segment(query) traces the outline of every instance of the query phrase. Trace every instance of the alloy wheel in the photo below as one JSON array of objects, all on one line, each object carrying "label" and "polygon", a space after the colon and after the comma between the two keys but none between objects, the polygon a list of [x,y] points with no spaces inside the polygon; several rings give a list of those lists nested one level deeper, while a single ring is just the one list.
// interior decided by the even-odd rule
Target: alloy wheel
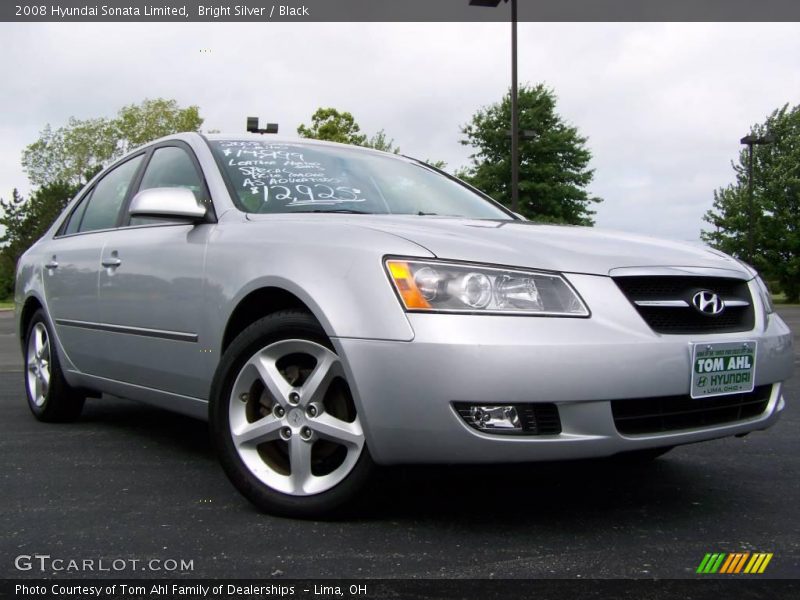
[{"label": "alloy wheel", "polygon": [[34,403],[37,407],[42,407],[45,403],[50,385],[51,373],[51,354],[50,343],[46,327],[42,322],[37,322],[33,328],[28,340],[26,362],[28,390]]},{"label": "alloy wheel", "polygon": [[270,488],[294,496],[307,496],[324,492],[336,486],[350,473],[361,455],[365,442],[364,435],[339,357],[330,349],[309,340],[292,339],[272,343],[252,355],[241,368],[234,382],[229,400],[229,421],[231,438],[238,454],[251,473]]}]

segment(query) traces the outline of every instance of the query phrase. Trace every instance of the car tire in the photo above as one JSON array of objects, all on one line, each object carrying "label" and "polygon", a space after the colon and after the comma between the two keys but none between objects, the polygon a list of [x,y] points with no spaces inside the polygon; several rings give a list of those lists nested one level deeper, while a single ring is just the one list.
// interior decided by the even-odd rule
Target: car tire
[{"label": "car tire", "polygon": [[28,326],[25,338],[24,363],[24,374],[26,394],[30,410],[37,419],[44,422],[66,422],[75,420],[80,416],[85,402],[85,396],[81,391],[71,387],[64,378],[50,326],[43,310],[39,309],[34,314]]},{"label": "car tire", "polygon": [[675,446],[669,446],[665,447],[651,448],[624,452],[613,456],[612,460],[617,463],[625,465],[646,465],[651,463],[655,460],[673,449]]},{"label": "car tire", "polygon": [[323,329],[311,314],[293,309],[274,313],[255,322],[238,335],[223,354],[212,384],[209,414],[212,438],[224,471],[237,489],[259,509],[277,515],[303,518],[329,516],[349,506],[366,484],[374,466],[365,442],[363,429],[340,361]]}]

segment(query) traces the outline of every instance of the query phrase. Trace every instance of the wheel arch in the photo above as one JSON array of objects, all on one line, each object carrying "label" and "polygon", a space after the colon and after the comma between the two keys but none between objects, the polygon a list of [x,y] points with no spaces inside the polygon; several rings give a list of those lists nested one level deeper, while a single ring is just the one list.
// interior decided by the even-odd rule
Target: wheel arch
[{"label": "wheel arch", "polygon": [[21,347],[24,347],[26,334],[33,316],[37,310],[44,308],[44,304],[36,295],[30,295],[24,302],[20,311],[20,314],[18,322],[18,336]]},{"label": "wheel arch", "polygon": [[26,335],[32,319],[37,310],[41,309],[50,329],[51,342],[54,346],[54,350],[58,355],[66,379],[69,384],[75,386],[79,385],[73,377],[79,372],[73,364],[61,342],[56,328],[54,319],[49,311],[46,299],[36,291],[32,291],[18,304],[17,331],[21,351],[24,355],[25,349]]},{"label": "wheel arch", "polygon": [[320,309],[307,299],[302,299],[299,294],[275,283],[257,287],[242,294],[235,307],[227,319],[221,341],[221,354],[225,352],[229,345],[244,329],[257,320],[281,310],[292,309],[302,310],[313,316],[330,338],[332,330],[326,319],[320,317]]}]

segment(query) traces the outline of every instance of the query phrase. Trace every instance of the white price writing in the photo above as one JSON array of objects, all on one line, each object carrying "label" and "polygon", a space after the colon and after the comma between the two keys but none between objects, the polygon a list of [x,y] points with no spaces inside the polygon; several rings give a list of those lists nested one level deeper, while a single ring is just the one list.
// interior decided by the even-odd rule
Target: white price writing
[{"label": "white price writing", "polygon": [[344,186],[333,187],[322,184],[306,185],[300,184],[289,187],[282,185],[267,186],[263,187],[264,202],[269,202],[270,198],[280,201],[289,200],[291,205],[299,206],[308,204],[319,203],[363,202],[367,199],[359,197],[360,190]]},{"label": "white price writing", "polygon": [[264,203],[281,202],[288,206],[300,206],[312,204],[332,204],[348,202],[366,202],[360,189],[342,184],[346,183],[346,178],[342,176],[332,176],[322,163],[306,160],[302,147],[280,144],[243,141],[229,141],[220,144],[228,166],[237,169],[242,176],[240,184],[242,188],[249,190],[251,196],[260,195]]}]

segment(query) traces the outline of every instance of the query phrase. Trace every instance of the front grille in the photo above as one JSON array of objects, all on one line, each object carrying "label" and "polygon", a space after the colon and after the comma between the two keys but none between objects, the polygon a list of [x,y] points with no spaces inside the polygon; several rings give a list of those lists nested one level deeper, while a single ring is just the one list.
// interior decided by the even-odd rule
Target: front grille
[{"label": "front grille", "polygon": [[[484,432],[494,434],[539,435],[557,435],[561,433],[562,429],[558,407],[552,403],[538,403],[518,404],[512,403],[518,414],[522,428],[521,432],[512,430],[506,431],[498,429]],[[460,417],[472,427],[478,429],[472,423],[470,412],[471,407],[477,405],[487,405],[487,403],[467,403],[457,402],[454,406]]]},{"label": "front grille", "polygon": [[[751,296],[747,282],[739,279],[695,276],[625,276],[613,278],[617,285],[651,328],[658,333],[673,334],[717,333],[751,331],[754,326],[754,313]],[[713,292],[724,300],[740,306],[726,304],[725,308],[719,315],[710,315],[699,312],[692,304],[692,298],[697,292],[705,290]],[[650,301],[681,301],[685,306],[642,306],[636,303]]]},{"label": "front grille", "polygon": [[689,395],[635,399],[615,400],[611,401],[612,414],[618,432],[624,434],[647,434],[678,430],[697,429],[749,419],[763,414],[767,407],[772,385],[757,386],[752,392],[735,394],[703,399],[692,399]]}]

